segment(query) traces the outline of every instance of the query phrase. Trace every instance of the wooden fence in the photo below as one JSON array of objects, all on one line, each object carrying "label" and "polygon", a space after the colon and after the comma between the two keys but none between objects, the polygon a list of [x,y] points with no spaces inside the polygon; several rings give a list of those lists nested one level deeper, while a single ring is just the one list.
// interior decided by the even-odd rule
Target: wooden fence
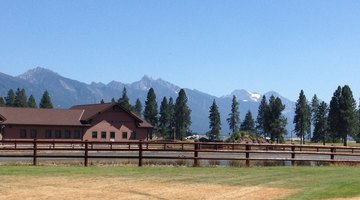
[{"label": "wooden fence", "polygon": [[28,158],[32,159],[32,164],[37,166],[39,158],[48,159],[60,158],[69,159],[83,159],[84,166],[88,166],[89,159],[134,159],[138,160],[138,166],[143,166],[143,159],[152,160],[162,159],[173,160],[193,160],[193,166],[199,166],[199,160],[212,160],[245,161],[247,167],[250,167],[250,161],[289,161],[290,165],[295,165],[297,161],[331,162],[332,163],[340,162],[345,163],[360,163],[360,147],[328,146],[322,146],[286,144],[248,144],[233,143],[173,142],[143,141],[103,142],[77,141],[30,140],[15,140],[11,141],[0,141],[0,160],[6,160],[6,158]]}]

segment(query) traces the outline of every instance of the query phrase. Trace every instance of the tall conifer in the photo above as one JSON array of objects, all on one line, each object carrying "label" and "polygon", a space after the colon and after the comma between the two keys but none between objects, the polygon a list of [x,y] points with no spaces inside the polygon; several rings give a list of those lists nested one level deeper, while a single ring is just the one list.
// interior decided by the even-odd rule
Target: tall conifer
[{"label": "tall conifer", "polygon": [[174,115],[175,129],[176,139],[180,139],[183,140],[186,135],[187,132],[191,123],[191,111],[187,105],[188,98],[187,97],[184,89],[181,89],[178,94],[178,96],[176,100],[174,111],[175,111]]},{"label": "tall conifer", "polygon": [[32,96],[34,95],[30,95],[30,96],[27,102],[28,107],[33,108],[37,108],[37,105],[34,97]]},{"label": "tall conifer", "polygon": [[294,131],[296,134],[300,139],[300,143],[303,144],[305,143],[305,136],[309,131],[311,124],[311,113],[310,106],[309,106],[305,95],[303,91],[302,89],[299,95],[299,98],[296,103],[295,114],[293,122],[295,126]]},{"label": "tall conifer", "polygon": [[233,134],[239,130],[240,118],[239,108],[239,104],[237,100],[235,95],[233,95],[231,109],[231,113],[229,114],[229,118],[227,118],[227,121],[229,125],[229,127]]},{"label": "tall conifer", "polygon": [[11,88],[8,92],[7,97],[5,99],[5,103],[7,107],[14,107],[15,105],[15,94],[13,90]]},{"label": "tall conifer", "polygon": [[218,105],[217,107],[216,102],[214,99],[213,102],[211,106],[210,105],[209,118],[209,122],[210,120],[209,126],[210,130],[208,133],[209,140],[213,141],[215,140],[219,140],[220,133],[221,127],[220,114],[218,110]]}]

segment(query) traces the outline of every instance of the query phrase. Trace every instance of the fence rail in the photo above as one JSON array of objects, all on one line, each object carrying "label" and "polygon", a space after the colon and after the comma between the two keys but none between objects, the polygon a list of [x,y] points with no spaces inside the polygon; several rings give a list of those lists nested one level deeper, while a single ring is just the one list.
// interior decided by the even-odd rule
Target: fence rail
[{"label": "fence rail", "polygon": [[250,161],[291,161],[291,165],[295,165],[295,162],[300,161],[330,162],[333,163],[339,162],[348,163],[360,163],[360,147],[329,146],[311,145],[279,144],[251,144],[208,142],[196,142],[192,143],[186,142],[140,141],[106,142],[80,141],[30,140],[14,140],[10,141],[0,141],[0,158],[32,158],[32,164],[37,166],[39,158],[49,159],[56,158],[83,159],[84,166],[88,166],[89,159],[134,159],[138,160],[138,166],[143,166],[143,160],[163,159],[174,160],[182,159],[185,160],[193,160],[193,166],[199,166],[199,160],[225,160],[232,161],[236,160],[245,161],[247,167],[250,167]]}]

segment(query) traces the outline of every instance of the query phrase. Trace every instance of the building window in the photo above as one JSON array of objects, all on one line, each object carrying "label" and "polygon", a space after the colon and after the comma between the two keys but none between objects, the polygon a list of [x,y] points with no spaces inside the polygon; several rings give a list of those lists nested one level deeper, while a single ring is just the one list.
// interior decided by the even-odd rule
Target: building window
[{"label": "building window", "polygon": [[106,139],[106,133],[107,132],[103,131],[101,133],[101,139]]},{"label": "building window", "polygon": [[115,139],[115,132],[110,132],[110,139]]},{"label": "building window", "polygon": [[60,137],[61,139],[61,130],[55,130],[55,138],[59,139]]},{"label": "building window", "polygon": [[30,131],[30,135],[32,139],[37,138],[37,130],[33,129]]},{"label": "building window", "polygon": [[52,131],[49,129],[45,131],[45,138],[48,139],[52,138]]},{"label": "building window", "polygon": [[26,129],[21,129],[20,132],[20,138],[26,138],[27,136]]},{"label": "building window", "polygon": [[93,139],[97,139],[97,131],[93,131],[92,133],[92,137]]},{"label": "building window", "polygon": [[80,135],[80,130],[75,130],[74,133],[73,138],[76,139],[80,139],[81,138]]},{"label": "building window", "polygon": [[64,133],[64,138],[69,139],[71,138],[71,134],[70,130],[65,130]]},{"label": "building window", "polygon": [[127,132],[122,132],[122,139],[127,139]]}]

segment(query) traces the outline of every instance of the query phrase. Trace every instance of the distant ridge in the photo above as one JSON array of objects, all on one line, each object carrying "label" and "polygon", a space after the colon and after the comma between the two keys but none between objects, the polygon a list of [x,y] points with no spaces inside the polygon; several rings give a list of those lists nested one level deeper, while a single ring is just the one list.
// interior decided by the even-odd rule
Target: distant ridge
[{"label": "distant ridge", "polygon": [[[58,108],[68,108],[74,105],[93,103],[99,103],[103,98],[107,103],[113,98],[117,99],[121,96],[123,88],[126,87],[131,104],[134,104],[138,97],[144,105],[147,94],[149,88],[153,87],[157,96],[158,106],[160,106],[163,96],[176,98],[177,94],[181,87],[164,80],[160,78],[156,80],[145,74],[140,80],[130,83],[122,83],[120,79],[112,81],[107,84],[99,82],[94,82],[88,84],[75,80],[64,77],[57,73],[45,68],[39,67],[29,70],[18,76],[11,76],[0,72],[0,96],[6,97],[8,89],[24,88],[28,95],[33,94],[38,102],[45,89],[50,93],[54,106]],[[231,94],[220,97],[216,97],[198,90],[184,88],[189,99],[188,103],[192,111],[191,116],[192,120],[191,131],[203,133],[209,130],[209,120],[208,122],[209,108],[214,98],[219,107],[221,117],[222,129],[222,134],[228,134],[229,130],[226,120],[230,111],[232,96],[235,95],[240,104],[239,108],[242,120],[245,114],[249,109],[253,114],[256,119],[258,106],[261,99],[262,95],[256,92],[250,92],[244,89],[240,89],[234,90]],[[273,91],[264,94],[267,98],[273,95],[280,98],[286,106],[284,113],[288,120],[288,133],[292,128],[292,121],[294,113],[295,102],[288,99]]]}]

